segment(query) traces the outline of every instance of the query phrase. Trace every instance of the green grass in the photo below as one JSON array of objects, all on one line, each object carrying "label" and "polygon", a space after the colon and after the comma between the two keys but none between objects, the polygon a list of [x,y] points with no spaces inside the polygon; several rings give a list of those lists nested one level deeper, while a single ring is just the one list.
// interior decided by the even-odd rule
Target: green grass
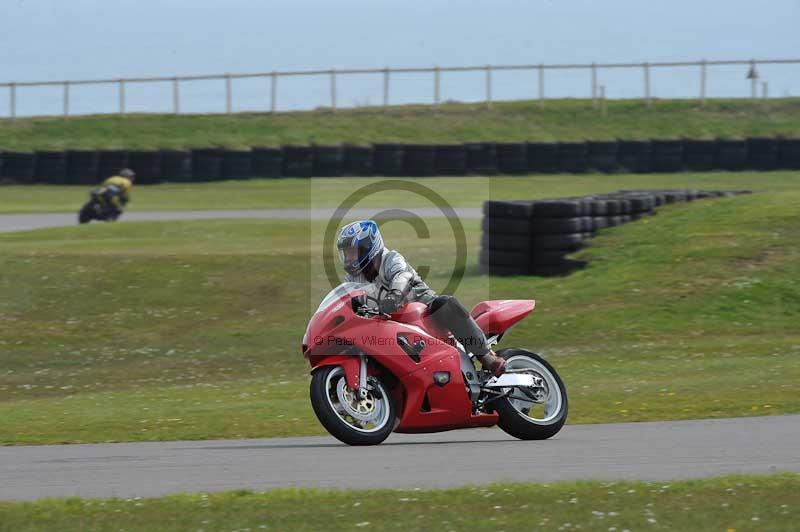
[{"label": "green grass", "polygon": [[[255,437],[323,433],[309,406],[307,366],[298,349],[309,313],[326,291],[319,267],[317,242],[323,232],[323,222],[238,220],[96,225],[0,235],[0,444],[17,444]],[[476,273],[480,221],[465,220],[469,246],[468,270],[457,295],[468,305],[490,298],[536,298],[538,310],[509,334],[503,345],[522,345],[544,353],[564,375],[571,397],[571,424],[800,413],[800,329],[800,219],[797,215],[800,191],[785,182],[773,192],[664,207],[656,217],[601,232],[593,247],[580,253],[592,265],[568,278],[487,278]],[[445,220],[430,220],[431,240],[420,241],[408,225],[394,221],[383,226],[388,245],[404,252],[412,264],[430,266],[429,283],[439,290],[449,277],[454,247]],[[608,176],[583,177],[600,185]]]},{"label": "green grass", "polygon": [[783,531],[796,530],[800,476],[791,473],[769,476],[733,476],[702,480],[669,482],[575,482],[551,484],[499,484],[443,490],[386,490],[344,491],[297,489],[254,492],[243,490],[212,494],[177,495],[150,499],[141,498],[94,500],[74,498],[45,500],[29,503],[0,502],[0,530],[16,531],[37,530],[84,531],[125,530],[413,530],[567,530],[608,531],[638,530],[725,531],[729,532],[755,530]]},{"label": "green grass", "polygon": [[260,114],[216,115],[157,115],[101,116],[0,120],[0,148],[10,150],[81,148],[120,148],[139,149],[211,146],[239,147],[309,143],[434,142],[552,140],[612,139],[617,138],[734,137],[785,135],[792,136],[800,132],[800,99],[788,98],[754,102],[747,100],[710,100],[704,108],[692,100],[662,100],[649,109],[639,100],[610,100],[606,117],[591,108],[589,100],[549,100],[542,109],[536,101],[497,102],[490,111],[480,104],[444,104],[438,112],[427,106],[404,106],[385,112],[375,109],[281,113],[277,115]]},{"label": "green grass", "polygon": [[[413,180],[441,194],[452,206],[480,206],[485,199],[511,199],[572,196],[606,192],[627,188],[753,189],[763,191],[795,190],[800,180],[797,172],[715,172],[670,174],[556,175],[540,175],[524,177],[435,177]],[[203,184],[171,184],[135,186],[129,210],[138,211],[336,207],[351,193],[369,184],[386,181],[386,178],[336,178],[229,181]],[[88,196],[88,187],[47,185],[6,185],[0,187],[0,213],[76,212]],[[371,196],[367,205],[379,207],[412,206],[430,206],[427,201],[407,192],[393,191]]]}]

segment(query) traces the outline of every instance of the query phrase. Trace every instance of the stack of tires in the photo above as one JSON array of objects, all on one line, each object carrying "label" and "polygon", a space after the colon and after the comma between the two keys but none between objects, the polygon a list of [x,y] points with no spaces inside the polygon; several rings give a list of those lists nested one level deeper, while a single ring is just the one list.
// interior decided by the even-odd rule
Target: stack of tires
[{"label": "stack of tires", "polygon": [[343,148],[343,155],[342,170],[344,175],[353,176],[369,176],[374,174],[374,150],[372,146],[368,145],[345,145]]},{"label": "stack of tires", "polygon": [[532,142],[527,144],[528,162],[528,170],[535,173],[558,173],[561,160],[559,156],[560,148],[558,143],[548,142]]},{"label": "stack of tires", "polygon": [[464,145],[466,160],[466,173],[476,175],[493,175],[498,172],[497,159],[496,143],[490,142],[482,142],[480,143],[468,143]]},{"label": "stack of tires", "polygon": [[501,174],[516,175],[525,174],[528,170],[527,143],[496,143],[496,161],[497,169]]},{"label": "stack of tires", "polygon": [[747,167],[759,170],[773,170],[778,167],[779,147],[779,143],[778,139],[768,138],[749,138],[747,141]]},{"label": "stack of tires", "polygon": [[249,150],[221,150],[221,175],[222,179],[231,180],[241,180],[253,178],[252,158],[252,152]]},{"label": "stack of tires", "polygon": [[713,169],[715,164],[716,140],[700,140],[684,139],[683,143],[684,147],[684,155],[685,167],[691,171],[709,171]]},{"label": "stack of tires", "polygon": [[410,176],[414,176],[418,177],[435,175],[436,171],[435,158],[435,146],[422,144],[409,144],[404,146],[404,174]]},{"label": "stack of tires", "polygon": [[482,235],[479,268],[482,273],[493,275],[528,275],[531,261],[531,223],[533,207],[533,201],[486,201],[483,206]]},{"label": "stack of tires", "polygon": [[97,151],[89,150],[70,150],[66,152],[67,172],[67,179],[70,184],[89,185],[96,184],[98,178],[99,156]]},{"label": "stack of tires", "polygon": [[778,158],[780,169],[800,169],[800,139],[781,139],[779,143],[779,153]]},{"label": "stack of tires", "polygon": [[435,171],[437,175],[454,176],[465,175],[466,171],[466,150],[463,145],[455,144],[443,144],[435,146]]},{"label": "stack of tires", "polygon": [[190,151],[182,150],[170,150],[166,149],[160,151],[160,176],[164,181],[179,182],[188,182],[192,180],[192,157]]},{"label": "stack of tires", "polygon": [[215,181],[220,179],[222,175],[222,159],[221,150],[216,148],[202,148],[198,149],[193,149],[191,155],[191,179],[195,182],[202,182]]},{"label": "stack of tires", "polygon": [[620,140],[618,143],[618,164],[626,171],[634,173],[646,173],[652,171],[652,143],[648,140]]},{"label": "stack of tires", "polygon": [[277,178],[283,176],[283,152],[280,148],[268,147],[257,147],[252,150],[251,155],[252,159],[251,164],[252,168],[252,172],[255,177],[270,178]]},{"label": "stack of tires", "polygon": [[161,155],[159,151],[129,151],[129,163],[130,167],[136,174],[136,180],[137,184],[151,184],[159,182],[161,178]]},{"label": "stack of tires", "polygon": [[125,150],[102,150],[98,152],[98,178],[102,180],[111,176],[118,175],[121,170],[129,167],[130,157],[129,151]]},{"label": "stack of tires", "polygon": [[679,172],[683,170],[684,166],[684,143],[680,140],[655,140],[651,142],[652,150],[652,170],[656,172]]},{"label": "stack of tires", "polygon": [[715,166],[720,169],[733,171],[737,170],[741,170],[746,167],[748,156],[748,148],[746,140],[723,140],[721,139],[717,141],[717,148]]},{"label": "stack of tires", "polygon": [[36,155],[36,164],[34,174],[34,181],[40,183],[67,184],[67,168],[66,153],[63,151],[38,151]]},{"label": "stack of tires", "polygon": [[591,215],[592,203],[590,199],[578,198],[569,198],[565,199],[533,201],[532,210],[530,244],[531,251],[529,274],[543,276],[565,275],[584,266],[584,262],[566,258],[566,255],[581,248],[590,237],[592,229],[592,220]]},{"label": "stack of tires", "polygon": [[313,174],[313,148],[309,146],[283,146],[283,175],[287,177],[311,177]]},{"label": "stack of tires", "polygon": [[489,201],[484,204],[483,231],[479,264],[481,272],[493,275],[540,275],[544,276],[563,275],[583,266],[583,262],[567,259],[566,255],[580,248],[591,230],[590,203],[582,200],[565,199],[561,200],[518,201]]},{"label": "stack of tires", "polygon": [[562,142],[559,147],[559,171],[566,173],[583,173],[587,171],[589,164],[589,155],[587,142]]},{"label": "stack of tires", "polygon": [[313,156],[312,175],[320,177],[332,177],[342,175],[344,155],[342,147],[337,145],[315,145],[313,148]]},{"label": "stack of tires", "polygon": [[405,149],[403,144],[375,144],[373,148],[374,159],[373,160],[373,168],[376,175],[393,176],[398,176],[403,175],[405,168],[404,164],[405,154]]},{"label": "stack of tires", "polygon": [[618,145],[617,141],[591,141],[587,143],[588,151],[588,165],[592,170],[608,173],[616,171],[618,165],[617,160]]},{"label": "stack of tires", "polygon": [[20,183],[32,183],[34,179],[37,158],[35,153],[21,152],[3,152],[3,158],[2,167],[0,167],[0,177]]},{"label": "stack of tires", "polygon": [[491,275],[521,275],[554,276],[565,275],[585,266],[586,262],[569,258],[569,254],[588,245],[594,233],[607,227],[612,227],[653,215],[658,206],[684,201],[748,193],[751,191],[702,191],[682,190],[623,190],[608,194],[547,200],[488,201],[484,203],[479,271]]}]

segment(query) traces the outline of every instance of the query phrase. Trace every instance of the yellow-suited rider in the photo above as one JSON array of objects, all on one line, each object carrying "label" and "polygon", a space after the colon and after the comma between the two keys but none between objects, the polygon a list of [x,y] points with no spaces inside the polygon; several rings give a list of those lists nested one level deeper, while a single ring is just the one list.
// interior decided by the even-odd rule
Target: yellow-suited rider
[{"label": "yellow-suited rider", "polygon": [[97,195],[103,198],[110,209],[114,211],[117,216],[122,212],[122,208],[130,201],[130,194],[135,178],[135,172],[127,168],[122,170],[116,175],[110,177],[103,181],[97,191]]}]

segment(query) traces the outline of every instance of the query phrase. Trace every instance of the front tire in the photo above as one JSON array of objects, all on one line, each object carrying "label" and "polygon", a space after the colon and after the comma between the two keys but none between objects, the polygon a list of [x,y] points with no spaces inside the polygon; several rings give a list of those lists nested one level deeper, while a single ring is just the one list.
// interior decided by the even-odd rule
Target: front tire
[{"label": "front tire", "polygon": [[344,372],[341,366],[324,366],[313,373],[310,389],[312,407],[320,422],[332,436],[346,444],[355,446],[380,444],[391,434],[395,423],[395,408],[388,390],[379,379],[371,377],[369,381],[370,389],[366,398],[361,399],[356,390],[350,389],[347,385]]},{"label": "front tire", "polygon": [[79,224],[85,224],[89,222],[93,217],[93,201],[89,201],[83,206],[79,212],[78,217]]},{"label": "front tire", "polygon": [[[530,369],[534,375],[542,378],[545,390],[543,402],[526,401],[515,399],[503,398],[496,401],[495,408],[500,417],[498,426],[510,435],[523,440],[541,440],[550,438],[560,431],[566,421],[568,412],[568,400],[565,385],[553,367],[539,355],[523,349],[509,348],[498,351],[497,354],[505,359],[507,369]],[[522,395],[519,389],[514,389],[515,395]]]}]

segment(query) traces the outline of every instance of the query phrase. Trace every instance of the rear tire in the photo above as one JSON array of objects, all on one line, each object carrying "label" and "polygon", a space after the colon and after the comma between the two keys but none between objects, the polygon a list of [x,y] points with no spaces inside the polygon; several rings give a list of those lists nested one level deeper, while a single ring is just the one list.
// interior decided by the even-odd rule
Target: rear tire
[{"label": "rear tire", "polygon": [[[332,436],[349,445],[357,446],[381,444],[391,433],[395,425],[395,408],[387,388],[379,380],[371,378],[372,389],[367,403],[372,405],[372,409],[365,409],[365,417],[374,413],[374,423],[362,423],[350,414],[341,401],[342,395],[354,393],[347,385],[343,369],[339,366],[324,366],[314,372],[310,386],[311,405],[320,422]],[[359,424],[373,425],[359,428]]]},{"label": "rear tire", "polygon": [[553,367],[539,355],[523,349],[513,348],[506,348],[496,353],[506,360],[508,369],[530,367],[543,378],[548,385],[548,402],[552,399],[555,406],[553,412],[547,413],[541,418],[530,417],[519,410],[511,399],[503,398],[496,401],[495,408],[500,417],[498,425],[501,429],[510,435],[523,440],[541,440],[550,438],[561,430],[567,418],[568,410],[568,401],[566,389],[562,380]]}]

